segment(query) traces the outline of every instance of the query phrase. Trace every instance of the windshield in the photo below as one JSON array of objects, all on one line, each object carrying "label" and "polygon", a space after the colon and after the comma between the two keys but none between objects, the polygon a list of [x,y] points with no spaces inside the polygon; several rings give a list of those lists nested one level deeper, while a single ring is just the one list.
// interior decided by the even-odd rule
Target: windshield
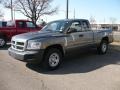
[{"label": "windshield", "polygon": [[53,21],[55,22],[51,22],[46,25],[42,30],[49,31],[57,32],[61,32],[67,28],[68,22],[69,21]]}]

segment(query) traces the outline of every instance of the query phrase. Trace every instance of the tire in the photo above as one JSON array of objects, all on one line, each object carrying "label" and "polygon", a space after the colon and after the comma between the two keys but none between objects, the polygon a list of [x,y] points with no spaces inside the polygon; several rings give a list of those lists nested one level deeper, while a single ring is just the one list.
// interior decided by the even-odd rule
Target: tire
[{"label": "tire", "polygon": [[5,38],[1,37],[0,38],[0,47],[2,47],[6,46],[6,42]]},{"label": "tire", "polygon": [[62,54],[59,49],[52,48],[48,50],[44,56],[44,58],[42,62],[42,67],[47,70],[53,70],[57,69],[60,65],[62,61],[62,57],[63,58]]},{"label": "tire", "polygon": [[106,53],[108,49],[108,41],[104,40],[102,40],[98,48],[97,49],[99,54],[106,54]]}]

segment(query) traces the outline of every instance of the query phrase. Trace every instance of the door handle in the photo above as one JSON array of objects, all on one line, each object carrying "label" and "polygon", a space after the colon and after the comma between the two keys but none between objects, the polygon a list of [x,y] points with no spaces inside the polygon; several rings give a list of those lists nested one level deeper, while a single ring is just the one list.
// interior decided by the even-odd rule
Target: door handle
[{"label": "door handle", "polygon": [[81,34],[80,33],[79,37],[83,37],[85,35]]}]

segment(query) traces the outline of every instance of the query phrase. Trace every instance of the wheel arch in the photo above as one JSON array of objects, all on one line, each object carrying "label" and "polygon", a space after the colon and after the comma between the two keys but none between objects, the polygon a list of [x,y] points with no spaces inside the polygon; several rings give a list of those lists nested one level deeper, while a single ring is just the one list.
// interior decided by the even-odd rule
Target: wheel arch
[{"label": "wheel arch", "polygon": [[103,37],[101,41],[105,40],[106,41],[109,43],[109,39],[107,35],[106,37]]},{"label": "wheel arch", "polygon": [[56,49],[60,50],[60,51],[64,57],[65,52],[64,54],[64,50],[62,46],[63,45],[57,44],[53,45],[51,45],[46,48],[44,54],[44,56],[47,52],[49,50],[53,48],[57,48]]},{"label": "wheel arch", "polygon": [[0,33],[0,37],[6,39],[6,35],[4,33]]}]

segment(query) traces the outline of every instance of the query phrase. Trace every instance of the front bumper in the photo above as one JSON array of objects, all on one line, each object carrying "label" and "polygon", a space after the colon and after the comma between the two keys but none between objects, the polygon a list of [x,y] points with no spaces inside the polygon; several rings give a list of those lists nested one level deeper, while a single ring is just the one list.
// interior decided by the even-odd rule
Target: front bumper
[{"label": "front bumper", "polygon": [[18,60],[19,60],[27,62],[40,61],[38,62],[42,61],[44,53],[44,50],[34,51],[22,51],[24,52],[17,51],[13,49],[10,47],[8,50],[9,55]]}]

